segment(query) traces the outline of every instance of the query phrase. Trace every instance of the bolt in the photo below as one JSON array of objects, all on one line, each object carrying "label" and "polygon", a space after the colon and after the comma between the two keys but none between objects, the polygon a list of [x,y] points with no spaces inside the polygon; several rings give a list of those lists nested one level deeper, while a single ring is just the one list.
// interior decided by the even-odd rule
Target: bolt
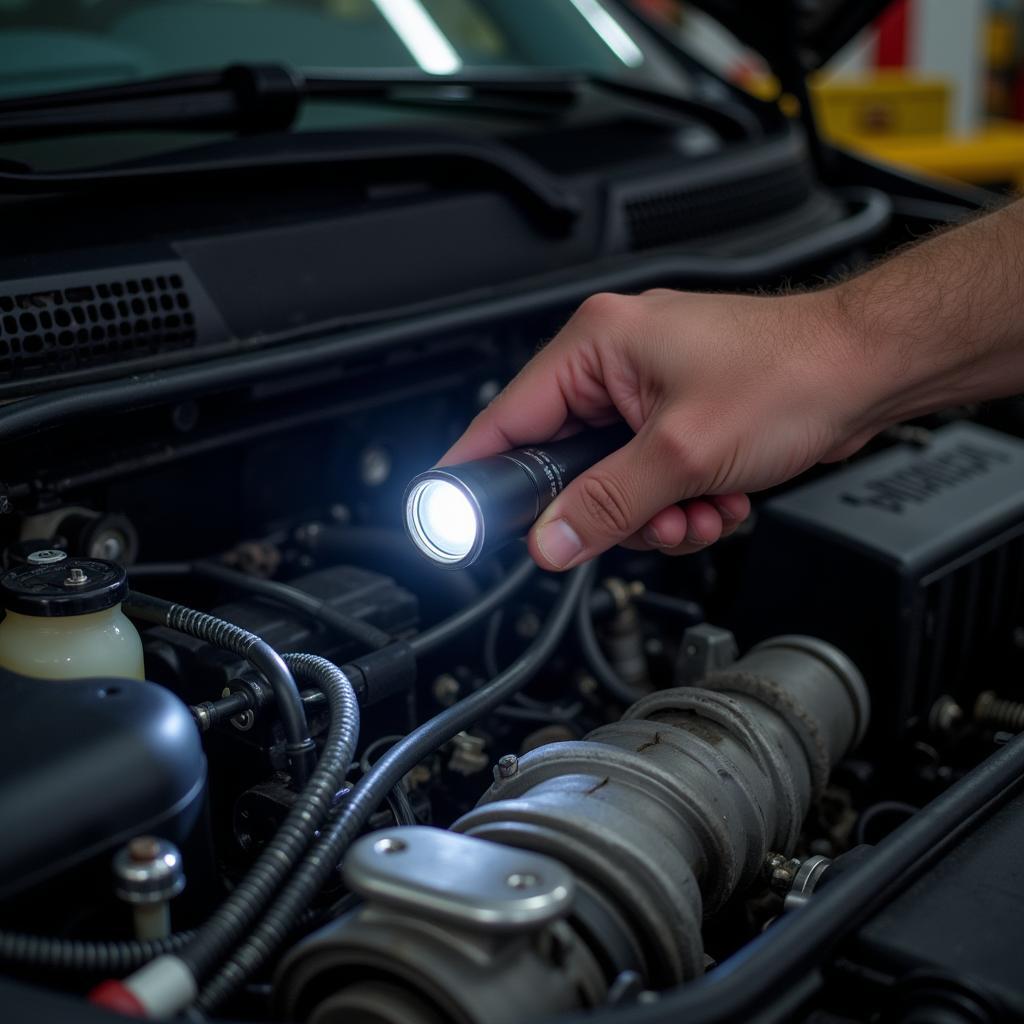
[{"label": "bolt", "polygon": [[69,570],[68,576],[65,578],[64,583],[67,586],[80,586],[88,582],[88,577],[80,567],[74,567]]},{"label": "bolt", "polygon": [[976,722],[1002,730],[1017,733],[1024,731],[1024,702],[1001,699],[993,691],[985,691],[978,695],[973,708],[973,714]]},{"label": "bolt", "polygon": [[800,864],[798,860],[788,858],[778,853],[769,853],[766,858],[764,869],[770,890],[781,895],[785,894],[791,887]]},{"label": "bolt", "polygon": [[941,695],[932,707],[928,719],[931,730],[936,733],[945,734],[951,733],[963,720],[964,712],[955,699],[948,695]]},{"label": "bolt", "polygon": [[506,754],[499,758],[496,768],[496,778],[505,779],[511,778],[517,775],[519,770],[519,764],[518,757],[513,754]]},{"label": "bolt", "polygon": [[445,707],[450,707],[455,703],[461,691],[461,686],[458,680],[448,672],[436,677],[432,687],[433,696],[438,703]]},{"label": "bolt", "polygon": [[49,565],[64,561],[67,557],[66,552],[56,549],[46,549],[32,552],[27,555],[27,560],[30,564],[39,565]]},{"label": "bolt", "polygon": [[407,849],[407,843],[401,839],[391,837],[387,837],[377,841],[374,845],[374,851],[380,854],[387,855],[391,855],[403,852]]}]

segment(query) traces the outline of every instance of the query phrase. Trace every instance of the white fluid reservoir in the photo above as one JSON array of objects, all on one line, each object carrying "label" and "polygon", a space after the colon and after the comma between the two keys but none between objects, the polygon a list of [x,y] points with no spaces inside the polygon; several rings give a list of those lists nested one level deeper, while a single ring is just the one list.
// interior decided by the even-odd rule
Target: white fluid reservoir
[{"label": "white fluid reservoir", "polygon": [[50,679],[75,679],[95,677],[145,678],[140,635],[119,607],[127,591],[126,571],[118,564],[102,560],[67,558],[51,564],[19,566],[0,576],[0,598],[7,613],[0,627],[0,667],[27,676]]}]

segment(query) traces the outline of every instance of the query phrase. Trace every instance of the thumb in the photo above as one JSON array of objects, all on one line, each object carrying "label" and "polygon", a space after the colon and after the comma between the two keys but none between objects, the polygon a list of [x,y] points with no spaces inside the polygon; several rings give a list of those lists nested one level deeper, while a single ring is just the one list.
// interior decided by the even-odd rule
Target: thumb
[{"label": "thumb", "polygon": [[659,511],[687,496],[684,473],[687,460],[681,446],[650,421],[630,442],[593,466],[571,483],[542,514],[529,534],[530,553],[541,567],[558,570],[568,569],[605,551],[638,532]]}]

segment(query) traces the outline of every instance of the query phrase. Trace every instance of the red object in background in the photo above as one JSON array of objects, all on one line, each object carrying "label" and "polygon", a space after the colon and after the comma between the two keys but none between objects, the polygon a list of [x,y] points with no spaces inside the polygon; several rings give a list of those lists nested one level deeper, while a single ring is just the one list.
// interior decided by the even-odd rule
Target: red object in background
[{"label": "red object in background", "polygon": [[877,24],[876,67],[903,67],[907,64],[910,12],[910,0],[896,0],[878,19]]}]

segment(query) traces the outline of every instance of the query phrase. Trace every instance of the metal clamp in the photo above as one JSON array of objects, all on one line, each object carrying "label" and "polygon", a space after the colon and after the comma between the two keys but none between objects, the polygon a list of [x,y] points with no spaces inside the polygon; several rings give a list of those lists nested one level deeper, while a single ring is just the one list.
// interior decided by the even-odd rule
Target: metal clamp
[{"label": "metal clamp", "polygon": [[563,916],[570,909],[576,883],[569,869],[552,858],[435,828],[408,826],[374,832],[354,843],[344,861],[344,878],[349,887],[368,899],[475,930],[508,932],[533,929]]}]

